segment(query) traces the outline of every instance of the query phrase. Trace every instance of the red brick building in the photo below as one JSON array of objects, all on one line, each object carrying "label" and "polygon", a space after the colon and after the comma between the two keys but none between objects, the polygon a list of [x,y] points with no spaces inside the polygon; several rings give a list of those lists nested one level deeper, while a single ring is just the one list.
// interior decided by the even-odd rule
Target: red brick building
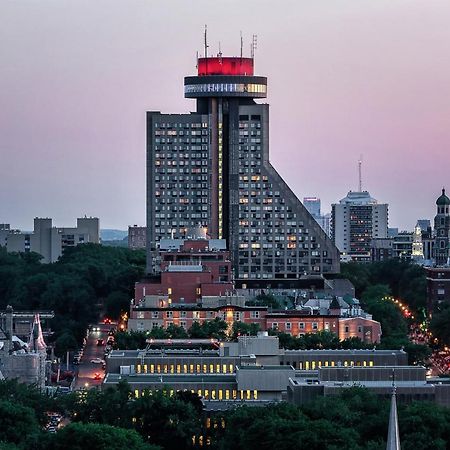
[{"label": "red brick building", "polygon": [[160,273],[156,276],[137,283],[135,287],[135,299],[141,299],[149,295],[166,295],[169,303],[197,304],[203,296],[224,296],[233,291],[234,287],[232,280],[229,252],[225,250],[225,243],[221,240],[211,240],[206,239],[186,239],[162,240],[159,255],[159,261]]},{"label": "red brick building", "polygon": [[165,328],[172,324],[188,329],[196,322],[201,323],[218,318],[227,322],[231,328],[232,322],[256,323],[263,331],[274,329],[296,336],[323,331],[335,332],[341,340],[351,337],[357,337],[366,342],[375,343],[380,341],[381,333],[381,325],[362,311],[357,300],[325,299],[309,300],[306,305],[297,309],[274,311],[265,306],[246,306],[247,296],[237,295],[233,283],[230,256],[225,247],[225,241],[208,239],[205,235],[184,239],[170,239],[162,240],[155,264],[161,269],[158,274],[135,285],[135,299],[131,304],[128,329],[143,331],[158,327]]}]

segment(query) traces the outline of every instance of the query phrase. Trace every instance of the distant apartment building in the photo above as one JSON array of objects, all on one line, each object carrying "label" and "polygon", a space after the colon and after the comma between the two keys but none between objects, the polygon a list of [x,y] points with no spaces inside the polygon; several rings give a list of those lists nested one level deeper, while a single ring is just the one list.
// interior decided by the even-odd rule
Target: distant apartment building
[{"label": "distant apartment building", "polygon": [[321,202],[320,198],[316,197],[303,197],[303,203],[305,207],[308,211],[329,237],[331,236],[331,231],[330,227],[331,219],[331,214],[327,213],[328,214],[321,214]]},{"label": "distant apartment building", "polygon": [[450,304],[450,267],[430,267],[426,268],[427,292],[427,306],[429,314],[431,315],[436,306],[446,305]]},{"label": "distant apartment building", "polygon": [[254,75],[253,58],[231,57],[199,57],[196,76],[187,76],[184,81],[184,97],[196,100],[196,111],[188,114],[165,114],[155,111],[147,111],[147,271],[151,274],[155,269],[153,259],[159,242],[164,239],[183,236],[187,229],[200,223],[213,239],[224,239],[230,253],[235,280],[238,285],[258,288],[295,286],[304,274],[335,274],[339,272],[339,253],[331,241],[269,161],[269,105],[256,102],[265,98],[267,93],[267,78]]},{"label": "distant apartment building", "polygon": [[413,248],[414,238],[414,232],[402,231],[397,234],[393,239],[393,256],[400,259],[412,259]]},{"label": "distant apartment building", "polygon": [[371,262],[381,262],[390,259],[394,257],[393,242],[393,238],[376,238],[371,240]]},{"label": "distant apartment building", "polygon": [[146,247],[147,231],[147,227],[134,225],[128,227],[128,248],[133,250],[140,249],[145,249]]},{"label": "distant apartment building", "polygon": [[305,207],[312,216],[316,218],[320,216],[321,214],[321,202],[320,198],[316,197],[304,197],[303,199],[303,203]]},{"label": "distant apartment building", "polygon": [[365,262],[371,262],[371,244],[373,239],[388,238],[388,204],[379,204],[376,199],[372,198],[368,191],[356,192],[351,191],[337,204],[332,205],[331,234],[333,241],[341,253],[341,260],[349,260]]},{"label": "distant apartment building", "polygon": [[30,233],[25,233],[18,230],[12,230],[9,224],[3,224],[0,228],[0,245],[5,246],[8,252],[34,252],[38,253],[43,257],[42,262],[47,263],[56,262],[66,249],[84,243],[99,243],[99,219],[90,217],[77,218],[77,226],[72,228],[64,227],[53,227],[51,218],[34,218],[34,230]]}]

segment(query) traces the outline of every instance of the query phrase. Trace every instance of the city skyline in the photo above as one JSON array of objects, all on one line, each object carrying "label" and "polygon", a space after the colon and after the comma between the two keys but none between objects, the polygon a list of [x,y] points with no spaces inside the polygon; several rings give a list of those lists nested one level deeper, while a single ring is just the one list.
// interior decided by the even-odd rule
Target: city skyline
[{"label": "city skyline", "polygon": [[[220,40],[223,54],[239,55],[240,31],[244,34],[244,55],[248,55],[252,32],[258,35],[255,71],[269,78],[267,102],[271,104],[270,159],[298,197],[319,196],[325,213],[350,190],[358,190],[358,158],[363,155],[363,187],[381,202],[389,204],[389,226],[412,230],[417,219],[434,217],[435,201],[442,187],[448,185],[448,174],[450,131],[444,128],[450,112],[448,104],[450,63],[445,56],[450,37],[446,19],[450,6],[442,1],[434,2],[434,9],[418,1],[382,1],[367,5],[348,0],[337,10],[328,2],[284,2],[285,8],[274,11],[271,2],[230,2],[207,9],[207,2],[197,2],[193,8],[179,1],[151,3],[77,2],[27,4],[5,3],[0,6],[0,48],[4,56],[0,78],[0,100],[3,106],[0,116],[0,222],[9,222],[15,228],[30,229],[33,216],[53,217],[58,225],[71,222],[72,218],[86,214],[100,217],[102,228],[125,228],[132,223],[145,224],[145,111],[153,109],[183,113],[195,110],[194,101],[182,99],[182,77],[195,73],[195,52],[202,54],[202,29],[207,22],[211,55],[218,52]],[[240,17],[233,21],[233,8],[239,8]]]}]

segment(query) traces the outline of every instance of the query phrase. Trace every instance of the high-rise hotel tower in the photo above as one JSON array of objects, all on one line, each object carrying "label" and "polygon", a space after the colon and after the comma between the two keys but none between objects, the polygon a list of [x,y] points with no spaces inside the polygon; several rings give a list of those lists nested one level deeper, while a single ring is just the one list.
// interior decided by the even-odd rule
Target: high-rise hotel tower
[{"label": "high-rise hotel tower", "polygon": [[259,287],[293,286],[304,274],[330,274],[339,272],[339,251],[269,162],[269,104],[256,104],[255,99],[265,98],[267,93],[267,77],[254,76],[254,58],[217,56],[198,59],[198,76],[187,76],[184,81],[185,98],[196,99],[197,111],[190,114],[164,114],[152,111],[147,113],[147,230],[148,272],[153,273],[158,270],[153,263],[153,255],[160,239],[185,236],[188,229],[199,224],[207,228],[208,235],[214,239],[225,239],[231,254],[236,284]]}]

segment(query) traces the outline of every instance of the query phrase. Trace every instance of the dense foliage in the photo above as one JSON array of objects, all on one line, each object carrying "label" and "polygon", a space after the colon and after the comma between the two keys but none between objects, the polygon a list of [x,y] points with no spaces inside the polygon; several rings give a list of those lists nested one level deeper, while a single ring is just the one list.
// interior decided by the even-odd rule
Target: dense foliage
[{"label": "dense foliage", "polygon": [[[283,403],[260,407],[241,406],[229,411],[216,413],[208,418],[203,414],[201,402],[195,394],[179,392],[170,397],[170,386],[159,392],[147,392],[135,400],[127,383],[101,391],[78,392],[55,399],[42,398],[42,402],[35,403],[40,394],[32,388],[24,387],[12,381],[1,381],[0,386],[0,449],[62,449],[73,450],[93,448],[102,450],[126,448],[130,450],[182,449],[197,448],[207,443],[212,450],[244,449],[248,450],[291,449],[333,449],[372,450],[385,448],[389,411],[389,400],[379,398],[365,389],[356,387],[345,390],[337,397],[320,397],[302,407]],[[450,409],[426,402],[398,406],[400,432],[403,450],[445,449],[450,447]],[[65,410],[67,425],[54,434],[46,432],[40,422],[46,411]],[[15,402],[10,396],[17,392]]]},{"label": "dense foliage", "polygon": [[354,284],[356,291],[356,297],[360,299],[362,308],[372,315],[374,320],[381,322],[382,334],[381,344],[376,348],[385,349],[397,349],[404,348],[408,352],[410,363],[415,364],[425,362],[431,353],[430,349],[426,346],[411,343],[408,337],[409,322],[402,314],[398,306],[392,301],[392,297],[399,298],[416,314],[416,321],[425,317],[426,299],[426,278],[424,269],[406,260],[390,259],[379,263],[367,264],[351,262],[341,265],[341,276],[348,279]]},{"label": "dense foliage", "polygon": [[0,309],[4,309],[7,305],[12,305],[15,309],[34,310],[53,310],[55,315],[50,324],[53,331],[59,353],[74,349],[83,337],[89,323],[97,322],[100,313],[118,316],[121,310],[128,310],[129,302],[133,295],[134,283],[143,276],[145,264],[145,255],[143,251],[133,251],[123,248],[105,247],[93,244],[87,244],[67,249],[58,262],[51,264],[41,264],[39,254],[8,254],[4,248],[0,246]]},{"label": "dense foliage", "polygon": [[366,290],[375,285],[382,285],[387,286],[390,294],[405,301],[411,309],[418,311],[422,308],[426,308],[426,277],[424,269],[416,264],[408,260],[398,259],[393,258],[385,261],[368,264],[353,262],[341,264],[341,278],[347,278],[354,284],[357,298],[362,298]]}]

